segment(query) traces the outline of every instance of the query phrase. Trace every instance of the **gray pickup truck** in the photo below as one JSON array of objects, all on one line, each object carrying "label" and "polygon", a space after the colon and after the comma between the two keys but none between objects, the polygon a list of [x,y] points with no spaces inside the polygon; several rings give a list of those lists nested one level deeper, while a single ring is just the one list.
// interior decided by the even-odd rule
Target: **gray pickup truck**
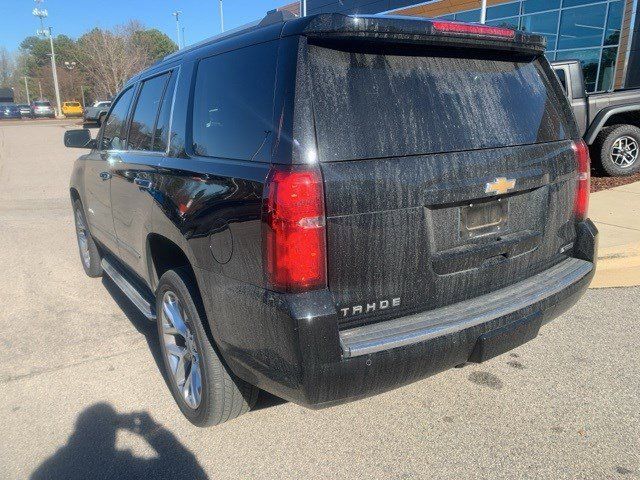
[{"label": "gray pickup truck", "polygon": [[581,66],[579,60],[554,61],[551,64],[567,95],[573,110],[577,124],[586,144],[590,146],[591,156],[609,176],[626,176],[640,171],[640,89],[631,89],[592,94],[586,94]]},{"label": "gray pickup truck", "polygon": [[100,127],[102,121],[106,116],[111,105],[111,101],[96,101],[93,105],[84,109],[84,115],[83,113],[85,123],[93,123]]}]

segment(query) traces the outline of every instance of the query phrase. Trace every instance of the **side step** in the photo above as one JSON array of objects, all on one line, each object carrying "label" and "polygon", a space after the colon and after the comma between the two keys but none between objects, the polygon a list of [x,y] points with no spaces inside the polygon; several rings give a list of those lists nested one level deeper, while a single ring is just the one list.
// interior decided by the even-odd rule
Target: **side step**
[{"label": "side step", "polygon": [[132,282],[127,279],[127,274],[106,258],[102,258],[101,265],[104,271],[119,288],[124,294],[140,311],[149,321],[156,321],[155,309],[153,300],[139,291]]}]

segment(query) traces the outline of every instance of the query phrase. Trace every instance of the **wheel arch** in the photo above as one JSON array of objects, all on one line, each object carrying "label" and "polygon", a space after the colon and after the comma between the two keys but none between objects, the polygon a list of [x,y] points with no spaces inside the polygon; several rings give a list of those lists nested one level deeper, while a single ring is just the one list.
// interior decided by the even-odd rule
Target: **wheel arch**
[{"label": "wheel arch", "polygon": [[158,233],[151,233],[147,236],[146,245],[146,249],[148,274],[151,286],[154,291],[161,276],[167,271],[172,269],[181,268],[186,270],[197,284],[196,276],[190,259],[186,252],[180,246],[170,239]]},{"label": "wheel arch", "polygon": [[588,145],[592,145],[596,139],[601,130],[605,127],[617,124],[627,124],[640,127],[640,104],[631,104],[629,105],[621,105],[604,108],[599,112],[585,134],[584,139]]}]

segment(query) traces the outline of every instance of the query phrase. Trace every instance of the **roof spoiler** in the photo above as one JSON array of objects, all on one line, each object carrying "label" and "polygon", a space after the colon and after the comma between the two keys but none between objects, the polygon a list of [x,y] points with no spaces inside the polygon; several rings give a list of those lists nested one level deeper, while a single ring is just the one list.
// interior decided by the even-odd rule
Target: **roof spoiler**
[{"label": "roof spoiler", "polygon": [[355,16],[339,14],[321,14],[285,22],[282,35],[296,35],[332,39],[379,41],[397,43],[432,44],[516,51],[539,54],[543,53],[546,47],[546,39],[543,35],[529,34],[521,31],[472,23],[453,22],[412,16],[373,15]]}]

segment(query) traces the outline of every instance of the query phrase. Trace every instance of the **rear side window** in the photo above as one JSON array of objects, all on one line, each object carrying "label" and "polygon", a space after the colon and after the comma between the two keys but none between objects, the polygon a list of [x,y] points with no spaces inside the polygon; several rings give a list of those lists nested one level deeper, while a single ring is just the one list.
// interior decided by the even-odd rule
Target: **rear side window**
[{"label": "rear side window", "polygon": [[126,123],[127,117],[134,92],[134,88],[129,88],[119,97],[105,122],[102,132],[101,143],[101,149],[106,150],[120,150],[124,149],[126,133]]},{"label": "rear side window", "polygon": [[202,60],[198,66],[194,96],[193,111],[193,147],[196,155],[246,160],[251,159],[264,143],[267,137],[273,130],[273,102],[275,69],[278,43],[275,41],[244,48]]},{"label": "rear side window", "polygon": [[129,132],[128,143],[129,150],[148,151],[152,150],[153,133],[163,93],[170,74],[165,74],[150,79],[143,82],[136,104]]},{"label": "rear side window", "polygon": [[310,50],[310,71],[320,160],[327,161],[399,156],[510,146],[563,140],[571,130],[568,117],[562,108],[550,82],[537,58],[509,57],[508,53],[495,56],[467,51],[404,53],[397,52],[347,51],[311,45]]},{"label": "rear side window", "polygon": [[171,110],[177,76],[177,72],[174,72],[171,77],[166,87],[157,123],[154,134],[153,145],[153,151],[166,151],[168,146]]}]

